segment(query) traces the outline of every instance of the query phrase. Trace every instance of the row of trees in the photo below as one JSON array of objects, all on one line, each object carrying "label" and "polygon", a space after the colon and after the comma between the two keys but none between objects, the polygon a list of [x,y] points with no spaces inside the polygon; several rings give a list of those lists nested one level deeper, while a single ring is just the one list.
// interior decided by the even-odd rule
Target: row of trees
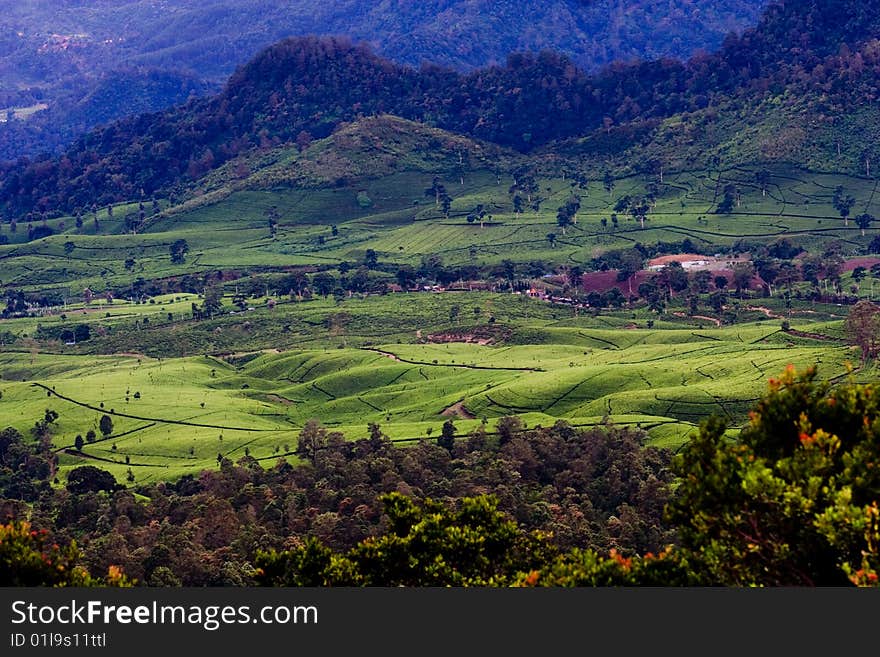
[{"label": "row of trees", "polygon": [[840,586],[848,584],[877,586],[880,566],[880,481],[874,463],[878,455],[876,430],[880,423],[880,396],[874,387],[848,384],[839,389],[815,382],[815,368],[799,373],[789,367],[780,379],[771,379],[768,394],[758,403],[738,441],[729,441],[723,420],[711,419],[673,462],[678,484],[664,515],[677,529],[677,542],[656,553],[628,556],[613,549],[608,554],[589,549],[560,550],[539,534],[527,531],[499,510],[495,497],[465,498],[453,509],[429,500],[419,504],[395,492],[384,497],[387,531],[346,551],[336,551],[311,538],[291,549],[258,553],[258,581],[263,585],[304,586],[351,585],[360,586],[600,586],[605,585]]}]

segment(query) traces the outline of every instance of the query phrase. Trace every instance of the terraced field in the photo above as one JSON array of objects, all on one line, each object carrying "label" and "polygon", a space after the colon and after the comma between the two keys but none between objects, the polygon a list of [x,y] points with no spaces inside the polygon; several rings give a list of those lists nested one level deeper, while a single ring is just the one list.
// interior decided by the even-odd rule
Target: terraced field
[{"label": "terraced field", "polygon": [[[10,243],[0,247],[0,272],[3,284],[34,290],[55,284],[77,290],[124,284],[134,275],[149,279],[229,268],[256,270],[301,265],[319,266],[361,261],[367,248],[375,250],[381,262],[416,265],[426,255],[440,255],[447,264],[493,264],[503,260],[582,264],[602,251],[640,243],[679,242],[687,238],[697,245],[731,245],[740,241],[768,243],[784,237],[811,250],[834,242],[853,255],[861,253],[880,227],[874,224],[863,237],[852,219],[846,226],[831,202],[838,185],[856,200],[850,216],[866,212],[880,216],[880,198],[873,180],[778,167],[772,170],[765,195],[757,184],[754,167],[721,171],[667,173],[661,185],[655,177],[634,176],[617,181],[611,194],[595,179],[580,186],[558,177],[538,180],[540,207],[514,214],[509,189],[511,177],[483,170],[469,171],[462,184],[456,175],[443,178],[453,200],[448,218],[423,191],[432,184],[433,172],[406,171],[333,189],[216,190],[171,209],[162,203],[163,214],[148,218],[140,235],[125,234],[123,216],[138,210],[136,204],[115,207],[111,218],[104,209],[98,211],[100,234],[96,234],[89,212],[82,229],[75,229],[72,216],[49,220],[45,224],[60,234],[25,243],[27,231],[21,225],[16,233],[4,232]],[[656,184],[659,195],[644,228],[622,212],[618,227],[601,225],[621,197],[643,195],[648,184]],[[563,233],[556,223],[556,211],[574,192],[582,198],[577,223]],[[730,214],[714,214],[725,184],[737,185],[739,201]],[[186,239],[190,249],[185,265],[171,264],[168,246],[177,239]],[[271,237],[265,214],[273,206],[279,214],[277,234]],[[468,223],[465,216],[480,205],[487,211],[487,222]],[[130,273],[120,265],[129,258],[136,262]],[[358,203],[359,193],[370,200],[365,206]],[[66,241],[75,245],[69,254],[63,248]],[[553,245],[547,239],[548,232],[557,235]]]},{"label": "terraced field", "polygon": [[[876,181],[776,166],[764,190],[756,183],[756,168],[629,177],[617,180],[609,193],[600,180],[574,182],[559,175],[538,178],[539,207],[513,212],[510,176],[484,167],[453,174],[426,161],[413,168],[315,187],[270,186],[273,179],[301,175],[294,153],[241,182],[213,182],[175,207],[163,200],[135,235],[125,231],[124,216],[140,211],[137,203],[105,208],[85,213],[82,229],[69,216],[45,221],[56,235],[27,242],[27,227],[3,228],[8,244],[0,245],[0,280],[5,288],[57,294],[66,304],[44,315],[0,321],[0,365],[0,422],[26,430],[50,407],[60,413],[54,440],[65,468],[86,461],[100,462],[122,480],[130,468],[137,480],[177,477],[247,453],[266,462],[293,454],[299,429],[312,417],[352,439],[366,435],[368,422],[377,422],[397,441],[437,436],[444,421],[454,415],[459,436],[506,415],[517,414],[530,426],[563,419],[579,426],[611,421],[642,426],[656,443],[678,447],[710,413],[739,426],[767,380],[788,365],[820,364],[824,377],[839,377],[856,355],[844,343],[841,325],[848,309],[802,301],[789,308],[781,299],[730,300],[736,325],[719,328],[720,319],[671,311],[658,316],[641,307],[595,315],[518,296],[480,293],[315,297],[308,301],[250,296],[242,313],[226,297],[224,313],[207,320],[194,320],[191,308],[203,301],[197,293],[156,296],[147,303],[80,301],[84,288],[126,290],[143,281],[194,275],[197,282],[218,272],[281,274],[293,266],[329,267],[361,261],[372,248],[390,280],[399,265],[417,265],[428,255],[439,255],[447,265],[542,261],[551,267],[581,266],[608,249],[688,239],[710,249],[787,240],[816,252],[833,243],[844,256],[863,256],[880,225],[861,233],[852,220],[846,226],[831,202],[837,186],[856,199],[851,215],[880,212]],[[656,185],[656,202],[644,227],[622,212],[616,227],[610,219],[619,198],[644,195],[649,185]],[[75,452],[74,438],[93,430],[104,413],[113,417],[113,433]],[[573,192],[581,198],[577,222],[562,232],[555,214]],[[426,191],[436,175],[453,196],[448,216]],[[737,185],[737,203],[729,214],[714,213],[726,184]],[[76,344],[60,337],[62,328],[85,324],[92,338]],[[182,238],[190,245],[185,264],[172,264],[168,246]],[[873,276],[861,284],[845,273],[843,285],[873,299]],[[480,206],[487,212],[483,225],[465,218]],[[277,234],[270,235],[267,211],[277,214]],[[781,331],[783,316],[794,331]]]},{"label": "terraced field", "polygon": [[[571,317],[571,311],[529,300],[525,312],[516,296],[473,295],[475,301],[494,305],[511,325],[508,337],[489,344],[426,342],[419,329],[401,334],[400,343],[366,339],[366,329],[345,348],[338,339],[323,343],[214,357],[155,358],[144,355],[55,354],[0,352],[0,421],[26,431],[47,407],[59,413],[54,440],[65,468],[84,462],[96,462],[123,480],[130,468],[137,481],[172,478],[216,466],[218,455],[236,459],[246,454],[268,462],[293,455],[300,428],[312,417],[349,438],[366,437],[368,423],[377,422],[394,440],[406,441],[438,435],[443,421],[454,417],[458,434],[464,436],[484,421],[491,432],[498,417],[518,414],[529,426],[551,424],[560,418],[579,426],[609,421],[646,428],[654,443],[676,448],[710,413],[724,416],[733,427],[740,425],[768,379],[790,363],[801,366],[819,363],[823,377],[841,377],[855,354],[839,340],[841,323],[796,321],[796,328],[817,338],[781,332],[777,322],[763,321],[722,328],[698,328],[695,320],[657,323],[653,328],[622,329],[633,322],[629,312],[599,317]],[[410,319],[421,319],[425,337],[434,326],[441,326],[450,295],[409,295]],[[341,304],[360,320],[385,314],[395,299],[379,297]],[[97,424],[103,413],[113,418],[113,434],[102,439]],[[95,430],[98,439],[75,452],[74,437]],[[869,379],[873,372],[856,372],[855,376]],[[510,316],[502,312],[509,299]],[[314,307],[310,313],[330,312]]]}]

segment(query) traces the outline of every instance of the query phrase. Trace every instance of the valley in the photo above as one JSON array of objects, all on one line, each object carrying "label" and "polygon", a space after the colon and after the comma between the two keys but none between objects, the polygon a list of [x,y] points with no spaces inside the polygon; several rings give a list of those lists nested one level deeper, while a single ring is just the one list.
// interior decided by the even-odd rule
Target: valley
[{"label": "valley", "polygon": [[[496,168],[462,168],[448,145],[433,153],[410,141],[420,130],[390,116],[354,124],[303,151],[282,150],[263,157],[270,163],[244,179],[211,178],[176,204],[133,202],[84,214],[81,229],[72,215],[40,222],[54,234],[31,242],[22,228],[0,250],[4,283],[30,300],[27,311],[0,321],[3,339],[3,421],[24,431],[47,406],[59,413],[53,440],[62,471],[93,460],[129,484],[173,478],[247,455],[269,465],[280,458],[295,459],[299,432],[313,418],[350,440],[364,437],[371,422],[402,444],[436,436],[449,418],[462,438],[481,425],[491,433],[498,419],[516,414],[528,426],[551,426],[560,419],[582,428],[610,422],[646,430],[650,443],[678,449],[712,413],[727,418],[734,435],[764,382],[790,364],[821,364],[823,376],[839,379],[858,358],[842,331],[848,303],[873,296],[878,258],[867,257],[878,229],[842,219],[833,204],[839,187],[854,198],[854,213],[880,213],[875,181],[783,166],[769,169],[746,166],[719,172],[669,172],[602,181],[556,175],[533,180],[534,205],[518,209],[513,175]],[[648,254],[704,252],[710,277],[684,271],[684,286],[661,295],[643,286],[665,271]],[[365,169],[345,185],[326,185],[351,162],[368,161],[378,144],[392,153],[394,170],[379,176]],[[802,271],[809,253],[824,250],[839,264],[810,283],[801,274],[778,282],[780,263]],[[657,194],[643,226],[628,211],[614,212],[621,199]],[[76,449],[74,437],[97,429],[102,414],[112,418],[114,433]],[[581,205],[564,233],[556,210],[574,195]],[[289,175],[310,176],[310,188],[267,187]],[[616,263],[621,254],[636,254],[639,264],[622,280]],[[729,212],[718,214],[719,194],[734,185],[738,197]],[[168,247],[181,239],[189,246],[182,261],[172,262]],[[151,212],[133,232],[124,228],[141,206]],[[448,214],[429,191],[439,183],[449,198]],[[738,294],[732,267],[750,268]],[[457,152],[475,153],[480,145],[459,140]],[[523,167],[523,157],[509,153],[510,168]],[[871,369],[856,369],[856,380],[871,380]]]},{"label": "valley", "polygon": [[28,3],[0,20],[0,73],[14,82],[0,94],[0,203],[0,513],[0,585],[73,586],[791,586],[877,585],[879,569],[880,350],[880,4],[822,0],[710,2],[359,3],[126,2],[126,22],[116,0],[93,3]]},{"label": "valley", "polygon": [[[97,356],[2,353],[4,422],[25,430],[46,406],[57,412],[55,447],[60,451],[62,470],[97,458],[122,481],[130,467],[138,482],[170,478],[216,466],[218,454],[231,459],[247,455],[268,463],[295,456],[298,434],[311,418],[350,439],[366,437],[368,422],[379,424],[392,440],[405,443],[438,435],[443,421],[453,418],[457,435],[464,437],[483,422],[491,433],[498,418],[517,414],[527,426],[551,426],[559,418],[578,428],[610,423],[641,428],[650,434],[649,444],[679,447],[707,416],[718,413],[740,426],[763,383],[791,363],[802,367],[819,361],[825,376],[841,377],[853,356],[839,334],[839,322],[796,322],[797,330],[826,336],[828,342],[785,334],[776,323],[757,321],[719,330],[703,322],[676,318],[652,329],[627,327],[633,323],[629,312],[573,319],[569,310],[493,294],[436,295],[410,292],[407,300],[381,297],[332,303],[314,302],[247,315],[256,324],[271,312],[294,325],[339,314],[350,315],[350,328],[336,338],[298,338],[299,347],[229,355],[158,358],[143,355]],[[465,313],[490,307],[513,333],[503,344],[423,343],[415,333],[448,328],[448,311],[454,303]],[[96,429],[103,413],[113,420],[113,434],[75,450],[74,437]],[[384,334],[369,330],[404,304],[409,309],[404,325],[392,326],[387,318]]]}]

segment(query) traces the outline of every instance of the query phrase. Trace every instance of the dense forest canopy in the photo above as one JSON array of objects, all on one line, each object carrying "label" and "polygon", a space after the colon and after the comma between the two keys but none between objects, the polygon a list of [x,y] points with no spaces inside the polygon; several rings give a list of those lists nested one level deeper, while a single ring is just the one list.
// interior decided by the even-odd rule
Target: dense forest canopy
[{"label": "dense forest canopy", "polygon": [[0,513],[17,515],[23,504],[33,505],[32,521],[62,541],[76,540],[83,550],[88,571],[103,574],[113,564],[147,585],[239,585],[253,583],[252,564],[258,550],[290,548],[309,535],[338,550],[348,549],[384,528],[382,494],[398,491],[418,501],[428,497],[447,502],[471,495],[494,494],[502,510],[528,528],[554,534],[553,543],[563,549],[579,546],[635,554],[660,550],[673,536],[661,517],[671,479],[669,452],[641,446],[645,434],[625,429],[576,430],[562,423],[552,428],[525,430],[517,418],[509,418],[498,438],[478,432],[445,448],[429,440],[406,450],[392,445],[378,426],[370,427],[371,438],[350,443],[315,422],[307,424],[298,441],[304,463],[292,466],[282,460],[268,470],[248,456],[235,463],[219,457],[217,470],[138,489],[151,500],[145,505],[96,466],[83,466],[73,471],[65,489],[52,489],[48,482],[53,475],[55,458],[44,446],[33,447],[11,428],[0,434]]},{"label": "dense forest canopy", "polygon": [[[66,89],[60,90],[50,99],[42,97],[29,99],[22,102],[35,103],[35,108],[43,108],[26,118],[15,118],[0,124],[0,160],[14,160],[21,156],[54,151],[100,125],[110,123],[128,116],[157,111],[186,102],[191,96],[200,96],[215,89],[215,85],[206,83],[191,74],[145,67],[127,68],[108,71]],[[0,99],[0,108],[14,107],[17,101],[13,98]]]}]

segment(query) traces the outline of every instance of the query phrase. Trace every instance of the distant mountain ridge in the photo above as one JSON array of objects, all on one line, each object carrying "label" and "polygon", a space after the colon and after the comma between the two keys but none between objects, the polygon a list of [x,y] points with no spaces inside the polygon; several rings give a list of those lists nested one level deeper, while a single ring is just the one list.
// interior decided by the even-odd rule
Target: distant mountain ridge
[{"label": "distant mountain ridge", "polygon": [[[161,192],[193,181],[250,150],[326,137],[341,123],[376,114],[391,114],[528,153],[539,147],[584,160],[587,168],[607,165],[627,172],[652,166],[648,157],[705,164],[719,160],[804,157],[804,150],[828,148],[848,119],[880,97],[880,30],[880,7],[828,0],[791,0],[770,7],[757,27],[727,41],[717,54],[697,56],[685,63],[670,60],[613,66],[597,75],[587,75],[565,57],[549,53],[511,56],[506,64],[462,74],[440,67],[406,68],[373,54],[368,47],[343,39],[291,38],[268,48],[232,76],[221,94],[159,114],[140,116],[97,130],[78,141],[61,159],[42,159],[25,167],[8,165],[1,173],[0,203],[6,216],[37,210],[65,209]],[[857,145],[837,143],[834,150],[849,152],[849,168],[874,155],[850,152]],[[876,121],[865,116],[867,128],[857,134],[870,147]],[[761,129],[753,143],[741,145],[751,131]]]},{"label": "distant mountain ridge", "polygon": [[268,45],[290,36],[335,35],[369,43],[375,52],[400,64],[419,65],[425,61],[466,71],[505,61],[510,52],[551,50],[564,54],[587,72],[613,61],[667,57],[686,58],[698,49],[715,50],[727,34],[754,25],[768,0],[522,0],[429,0],[422,2],[395,0],[249,0],[246,4],[235,0],[31,0],[7,5],[0,17],[0,109],[46,102],[53,111],[35,116],[28,125],[0,126],[0,161],[57,149],[82,132],[109,120],[164,107],[163,101],[181,102],[187,95],[170,97],[164,89],[143,88],[144,106],[132,107],[109,94],[91,115],[69,115],[71,104],[108,72],[121,77],[117,70],[153,70],[199,81],[194,90],[207,92],[215,89],[239,65]]},{"label": "distant mountain ridge", "polygon": [[215,88],[192,76],[179,72],[154,69],[118,69],[109,71],[69,91],[59,92],[46,110],[27,120],[20,120],[0,125],[0,161],[16,158],[36,152],[55,150],[100,125],[138,114],[158,111],[184,102],[192,96],[202,96]]},{"label": "distant mountain ridge", "polygon": [[85,49],[95,48],[128,64],[186,67],[210,78],[227,74],[243,59],[286,36],[337,35],[371,43],[378,53],[395,61],[415,65],[424,61],[466,69],[504,61],[509,52],[551,49],[567,55],[583,69],[593,69],[613,61],[667,57],[686,58],[699,49],[716,49],[727,34],[754,25],[769,0],[553,0],[426,0],[418,3],[407,0],[286,0],[250,0],[247,4],[230,0],[94,0],[35,0],[10,6],[0,20],[1,27],[23,33],[22,46],[34,39],[45,41],[49,34],[85,35]]}]

